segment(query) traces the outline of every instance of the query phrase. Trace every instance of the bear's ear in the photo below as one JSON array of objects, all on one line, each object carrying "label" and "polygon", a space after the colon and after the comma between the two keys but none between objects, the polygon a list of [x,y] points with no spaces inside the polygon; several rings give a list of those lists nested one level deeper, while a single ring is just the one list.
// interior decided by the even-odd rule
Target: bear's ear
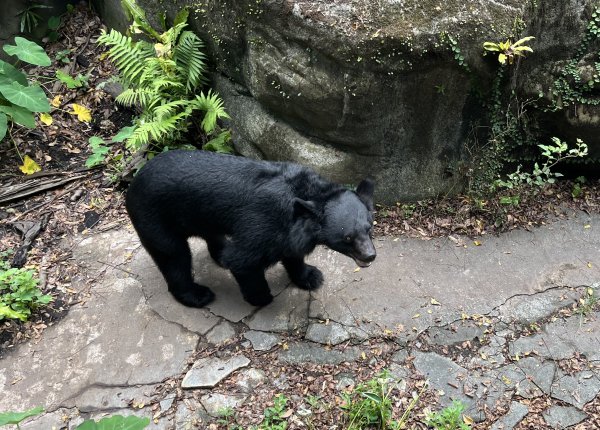
[{"label": "bear's ear", "polygon": [[319,211],[315,202],[303,200],[299,198],[294,198],[293,204],[294,218],[296,219],[302,217],[310,217],[319,218]]},{"label": "bear's ear", "polygon": [[374,189],[375,183],[372,178],[368,177],[359,183],[358,188],[357,186],[356,192],[361,201],[365,204],[369,211],[374,211],[373,198]]}]

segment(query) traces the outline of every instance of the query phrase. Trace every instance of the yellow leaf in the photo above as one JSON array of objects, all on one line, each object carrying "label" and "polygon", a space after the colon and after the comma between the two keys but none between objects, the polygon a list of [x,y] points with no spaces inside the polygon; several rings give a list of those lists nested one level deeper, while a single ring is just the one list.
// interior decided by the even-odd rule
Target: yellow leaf
[{"label": "yellow leaf", "polygon": [[356,272],[360,271],[360,267],[356,267],[354,270],[354,272]]},{"label": "yellow leaf", "polygon": [[505,54],[501,53],[500,52],[498,59],[498,60],[501,64],[505,64],[507,56]]},{"label": "yellow leaf", "polygon": [[433,298],[432,297],[430,302],[433,306],[434,305],[440,306],[442,304],[435,299]]},{"label": "yellow leaf", "polygon": [[587,265],[588,268],[592,268],[592,263],[590,262],[588,262]]},{"label": "yellow leaf", "polygon": [[584,224],[584,229],[590,229],[591,227],[591,225],[590,224],[586,224],[585,226]]},{"label": "yellow leaf", "polygon": [[53,119],[50,114],[45,113],[41,113],[40,116],[40,121],[46,125],[51,125],[53,121]]},{"label": "yellow leaf", "polygon": [[481,246],[481,242],[477,241],[475,241],[473,242],[475,246]]},{"label": "yellow leaf", "polygon": [[594,294],[594,289],[590,287],[588,288],[587,289],[587,293],[589,296],[593,296]]},{"label": "yellow leaf", "polygon": [[284,350],[288,350],[289,348],[289,344],[288,346],[287,342],[284,342],[282,345],[282,349]]},{"label": "yellow leaf", "polygon": [[24,174],[29,175],[30,175],[36,172],[41,171],[41,167],[32,159],[27,155],[25,155],[23,161],[23,165],[18,167]]},{"label": "yellow leaf", "polygon": [[474,420],[470,416],[464,415],[463,416],[463,420],[465,424],[469,425],[469,426],[474,424]]},{"label": "yellow leaf", "polygon": [[361,354],[361,356],[362,360],[366,360],[366,358],[367,358],[365,353],[364,350]]},{"label": "yellow leaf", "polygon": [[84,122],[90,122],[91,120],[91,114],[90,110],[83,106],[78,104],[73,103],[71,106],[72,106],[73,111],[68,113],[70,113],[76,115],[77,115],[78,120]]},{"label": "yellow leaf", "polygon": [[58,95],[51,100],[50,104],[53,106],[58,108],[61,104],[62,100],[62,96]]},{"label": "yellow leaf", "polygon": [[411,318],[415,319],[420,317],[421,315],[422,314],[418,313],[416,314]]}]

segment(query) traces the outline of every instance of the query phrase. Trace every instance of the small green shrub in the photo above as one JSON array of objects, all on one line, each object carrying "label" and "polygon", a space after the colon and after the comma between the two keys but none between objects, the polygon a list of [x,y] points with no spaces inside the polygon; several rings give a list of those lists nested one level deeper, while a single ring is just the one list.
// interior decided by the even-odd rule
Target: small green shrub
[{"label": "small green shrub", "polygon": [[1,258],[7,255],[0,256],[0,321],[6,318],[27,321],[32,311],[53,301],[52,296],[43,294],[37,286],[39,282],[34,271],[29,269],[17,268],[11,268],[9,264]]},{"label": "small green shrub", "polygon": [[398,420],[393,419],[392,401],[391,397],[392,391],[396,388],[397,382],[390,375],[389,371],[384,370],[372,379],[364,383],[357,385],[353,392],[349,393],[343,393],[342,396],[344,403],[343,409],[347,412],[349,421],[347,430],[360,430],[373,427],[384,430],[389,429],[399,429],[404,428],[412,410],[415,406],[419,398],[421,393],[413,398],[401,418]]},{"label": "small green shrub", "polygon": [[455,400],[451,405],[437,412],[431,413],[427,418],[426,425],[436,430],[471,430],[471,426],[465,423],[463,419],[462,413],[465,407],[460,401]]},{"label": "small green shrub", "polygon": [[511,66],[514,62],[515,57],[524,57],[526,52],[533,52],[532,48],[524,44],[533,39],[533,36],[528,36],[521,39],[514,43],[509,39],[505,42],[493,43],[495,42],[485,42],[483,45],[484,50],[490,52],[498,52],[498,62],[503,65],[508,61]]},{"label": "small green shrub", "polygon": [[[186,29],[188,14],[185,10],[177,16],[172,27],[160,34],[148,24],[143,11],[131,0],[122,3],[134,20],[131,29],[134,33],[143,35],[147,40],[135,40],[114,30],[103,32],[97,42],[109,47],[108,56],[114,63],[120,73],[120,80],[125,89],[116,99],[121,105],[138,107],[142,112],[134,121],[134,129],[131,135],[126,141],[126,148],[133,153],[146,152],[150,150],[159,151],[178,142],[192,125],[196,125],[210,138],[215,138],[213,145],[222,150],[229,135],[223,135],[217,124],[218,118],[228,118],[219,96],[210,90],[205,93],[200,90],[206,82],[205,73],[205,56],[202,51],[204,45],[201,39],[192,32]],[[195,116],[199,112],[204,112],[201,121]],[[211,142],[206,145],[210,148]]]},{"label": "small green shrub", "polygon": [[[6,136],[8,129],[8,120],[28,128],[35,128],[35,113],[50,111],[50,106],[45,93],[39,84],[30,83],[27,75],[9,63],[0,60],[0,141]],[[13,55],[25,63],[41,66],[49,66],[51,61],[44,49],[35,43],[21,37],[15,37],[15,45],[6,44],[2,47],[8,55]]]},{"label": "small green shrub", "polygon": [[575,148],[569,148],[568,143],[561,141],[558,137],[553,137],[551,145],[537,145],[542,151],[542,156],[545,160],[541,166],[536,162],[532,172],[520,172],[521,166],[519,165],[516,172],[509,174],[506,180],[497,180],[495,184],[499,187],[504,188],[513,189],[525,184],[539,186],[554,183],[562,174],[552,171],[552,168],[560,162],[570,158],[576,158],[585,157],[588,153],[587,145],[580,139],[577,139]]},{"label": "small green shrub", "polygon": [[288,426],[287,420],[284,416],[288,400],[283,394],[279,394],[274,397],[274,406],[266,408],[264,411],[264,419],[260,425],[258,430],[286,430]]}]

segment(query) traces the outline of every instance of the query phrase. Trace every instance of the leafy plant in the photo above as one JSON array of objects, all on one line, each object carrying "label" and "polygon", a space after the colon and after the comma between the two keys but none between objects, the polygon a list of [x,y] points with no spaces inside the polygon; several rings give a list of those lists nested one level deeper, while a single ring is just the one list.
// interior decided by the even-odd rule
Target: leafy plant
[{"label": "leafy plant", "polygon": [[[151,421],[147,418],[142,418],[135,416],[128,416],[126,417],[118,415],[104,418],[97,422],[91,419],[86,420],[77,426],[75,430],[141,430],[147,427]],[[24,412],[8,412],[0,413],[0,426],[9,425],[16,425],[17,429],[21,429],[19,425],[25,419],[44,413],[44,407],[37,407]]]},{"label": "leafy plant", "polygon": [[9,411],[0,413],[0,426],[11,425],[15,425],[20,430],[20,423],[27,418],[35,416],[40,414],[44,412],[44,407],[35,407],[35,408],[22,412],[15,412]]},{"label": "leafy plant", "polygon": [[47,5],[37,4],[32,4],[24,9],[17,13],[17,15],[20,15],[20,29],[21,33],[27,32],[30,33],[37,27],[41,17],[38,13],[34,11],[41,9],[52,9],[52,7]]},{"label": "leafy plant", "polygon": [[274,405],[265,409],[264,412],[264,419],[260,425],[258,430],[287,430],[288,424],[284,416],[288,400],[283,394],[279,394],[274,397]]},{"label": "leafy plant", "polygon": [[126,90],[115,99],[122,105],[139,107],[143,111],[134,121],[134,131],[126,141],[126,148],[132,152],[146,151],[152,148],[159,150],[178,141],[196,119],[196,112],[203,112],[204,114],[199,126],[209,137],[217,138],[207,146],[220,150],[224,149],[229,136],[222,133],[217,124],[218,118],[228,118],[219,96],[211,91],[205,93],[199,90],[205,83],[205,56],[202,51],[204,44],[193,32],[186,30],[188,14],[186,9],[178,14],[171,28],[162,33],[156,31],[148,24],[143,11],[131,0],[122,2],[134,20],[130,30],[145,35],[151,42],[144,40],[135,40],[114,30],[102,33],[97,42],[109,47],[108,55],[120,72],[120,79]]},{"label": "leafy plant", "polygon": [[365,383],[357,385],[354,391],[350,393],[343,393],[342,396],[344,403],[342,407],[348,414],[349,423],[347,429],[350,430],[361,430],[365,428],[374,426],[381,429],[398,429],[403,427],[408,419],[410,412],[418,399],[418,395],[413,401],[400,420],[394,420],[392,416],[392,406],[391,393],[397,387],[394,379],[390,377],[389,371],[385,370]]},{"label": "leafy plant", "polygon": [[577,139],[575,148],[569,149],[568,143],[562,142],[558,137],[552,137],[552,145],[538,145],[545,160],[541,167],[538,163],[534,164],[533,172],[521,172],[521,165],[518,166],[517,171],[508,175],[507,180],[497,180],[496,185],[503,188],[513,189],[525,184],[540,186],[553,183],[563,174],[551,171],[553,167],[560,162],[570,158],[575,158],[587,156],[588,150],[587,145],[580,140],[582,139]]},{"label": "leafy plant", "polygon": [[56,76],[62,83],[66,85],[68,89],[74,89],[82,87],[86,87],[88,83],[88,77],[83,75],[79,74],[74,78],[61,70],[56,70]]},{"label": "leafy plant", "polygon": [[0,259],[0,321],[5,318],[18,319],[22,321],[26,321],[33,310],[52,301],[52,296],[43,294],[37,286],[39,281],[32,269],[12,268],[4,259]]},{"label": "leafy plant", "polygon": [[509,64],[513,64],[515,57],[524,57],[526,52],[533,52],[533,49],[525,44],[527,42],[534,39],[532,35],[521,39],[514,43],[509,39],[505,42],[493,43],[495,42],[484,42],[483,46],[484,50],[492,52],[498,52],[498,62],[503,65],[505,64],[508,59]]},{"label": "leafy plant", "polygon": [[460,401],[454,400],[451,405],[437,412],[431,413],[426,420],[426,425],[436,430],[470,430],[471,426],[466,423],[462,415],[465,407]]},{"label": "leafy plant", "polygon": [[577,312],[582,318],[588,316],[592,312],[593,312],[596,306],[600,302],[600,298],[596,295],[596,291],[599,287],[598,283],[586,288],[585,294],[578,300],[577,307]]},{"label": "leafy plant", "polygon": [[135,416],[128,416],[126,417],[118,415],[107,417],[102,419],[97,422],[93,420],[87,420],[77,426],[76,430],[141,430],[147,427],[150,422],[150,418],[142,418]]},{"label": "leafy plant", "polygon": [[[17,124],[30,128],[36,128],[34,113],[50,111],[50,106],[45,93],[39,84],[29,84],[27,75],[10,64],[0,60],[0,141],[5,137],[8,130],[8,120]],[[22,37],[15,37],[15,45],[6,44],[3,48],[7,54],[16,56],[19,60],[33,65],[44,66],[49,66],[52,62],[41,46]]]}]

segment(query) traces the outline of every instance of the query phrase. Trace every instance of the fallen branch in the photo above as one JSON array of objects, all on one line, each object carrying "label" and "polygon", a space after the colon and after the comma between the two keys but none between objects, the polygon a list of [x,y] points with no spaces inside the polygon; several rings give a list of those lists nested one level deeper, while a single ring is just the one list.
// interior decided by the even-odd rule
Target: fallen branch
[{"label": "fallen branch", "polygon": [[85,177],[90,173],[86,172],[84,173],[76,174],[73,176],[65,176],[69,173],[58,173],[53,175],[59,175],[62,177],[54,177],[50,178],[46,177],[42,178],[38,177],[30,179],[23,183],[9,186],[2,186],[0,190],[0,204],[22,199],[41,192],[51,189],[56,188]]}]

